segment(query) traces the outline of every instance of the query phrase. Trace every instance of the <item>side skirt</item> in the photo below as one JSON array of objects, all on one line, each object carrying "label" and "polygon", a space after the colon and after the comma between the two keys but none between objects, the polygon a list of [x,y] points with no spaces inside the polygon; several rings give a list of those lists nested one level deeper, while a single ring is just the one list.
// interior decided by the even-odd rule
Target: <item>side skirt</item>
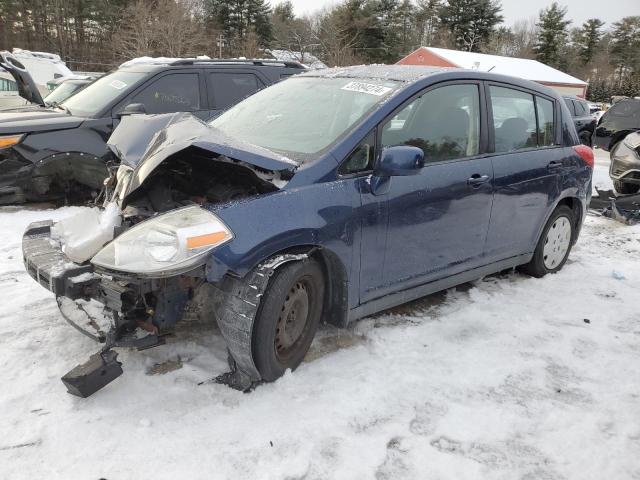
[{"label": "side skirt", "polygon": [[510,258],[481,267],[470,270],[448,277],[415,287],[372,300],[349,311],[348,323],[378,312],[403,304],[436,292],[448,289],[461,284],[476,280],[488,275],[492,274],[527,263],[531,260],[533,253]]}]

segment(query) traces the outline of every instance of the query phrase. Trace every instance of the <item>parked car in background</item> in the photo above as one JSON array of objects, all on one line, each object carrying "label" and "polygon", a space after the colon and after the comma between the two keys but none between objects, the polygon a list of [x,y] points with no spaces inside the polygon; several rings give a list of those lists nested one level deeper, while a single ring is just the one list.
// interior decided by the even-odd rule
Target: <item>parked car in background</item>
[{"label": "parked car in background", "polygon": [[70,199],[77,200],[90,198],[102,189],[104,180],[108,176],[107,163],[116,160],[105,143],[122,117],[133,114],[154,114],[176,112],[189,112],[203,120],[208,120],[242,99],[264,87],[305,70],[300,64],[293,62],[239,60],[219,61],[190,59],[138,62],[120,68],[100,78],[62,102],[47,106],[23,70],[7,59],[5,68],[12,69],[22,89],[21,95],[41,108],[27,107],[0,114],[0,204],[9,204],[40,200]]},{"label": "parked car in background", "polygon": [[[45,96],[49,92],[47,83],[56,79],[73,75],[58,55],[42,52],[35,52],[14,48],[12,52],[2,51],[3,58],[11,57],[14,61],[18,62],[21,68],[28,72],[34,85],[40,96]],[[30,102],[21,96],[18,90],[18,86],[13,77],[11,72],[4,71],[0,80],[0,109],[28,106]]]},{"label": "parked car in background", "polygon": [[71,96],[94,81],[95,77],[73,76],[75,77],[70,77],[59,79],[53,82],[49,82],[47,86],[54,86],[48,95],[43,98],[45,106],[49,107],[58,105],[62,103]]},{"label": "parked car in background", "polygon": [[607,110],[598,123],[593,139],[594,145],[607,151],[613,151],[615,146],[619,143],[630,133],[640,130],[640,99],[625,98],[616,102]]},{"label": "parked car in background", "polygon": [[613,181],[615,190],[621,194],[634,194],[640,191],[640,132],[634,132],[629,134],[621,141],[617,143],[611,151],[610,177]]},{"label": "parked car in background", "polygon": [[[308,72],[260,91],[205,125],[190,114],[127,117],[108,141],[122,163],[111,179],[108,200],[102,212],[86,211],[60,223],[42,222],[29,226],[23,238],[24,263],[30,275],[59,298],[62,313],[72,322],[79,322],[75,300],[92,298],[104,305],[115,323],[110,332],[85,332],[107,343],[100,352],[62,378],[72,394],[88,396],[122,373],[113,346],[156,346],[182,316],[189,301],[189,312],[216,319],[229,351],[230,372],[217,380],[246,391],[261,381],[273,381],[302,362],[321,321],[343,326],[357,319],[446,288],[515,266],[536,277],[560,271],[578,237],[591,193],[593,151],[581,144],[566,104],[555,92],[537,83],[483,72],[408,66],[364,66]],[[149,334],[135,337],[135,330],[142,326]],[[166,127],[149,143],[160,122]]]},{"label": "parked car in background", "polygon": [[563,96],[563,99],[571,114],[580,139],[583,144],[588,146],[592,146],[592,137],[595,130],[597,121],[593,116],[588,102],[575,96]]}]

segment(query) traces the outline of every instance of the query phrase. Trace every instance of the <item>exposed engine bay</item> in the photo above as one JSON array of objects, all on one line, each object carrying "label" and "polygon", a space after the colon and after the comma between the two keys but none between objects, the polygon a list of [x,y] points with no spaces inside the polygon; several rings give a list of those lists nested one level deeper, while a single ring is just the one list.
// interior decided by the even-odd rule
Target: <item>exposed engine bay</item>
[{"label": "exposed engine bay", "polygon": [[[258,167],[248,166],[221,156],[217,161],[209,157],[194,155],[177,155],[166,160],[149,175],[138,188],[128,193],[128,178],[120,171],[109,181],[115,184],[112,199],[118,201],[123,211],[123,217],[131,225],[154,215],[192,204],[202,205],[222,203],[277,191],[278,187],[266,179],[274,180],[278,178],[277,172],[261,171]],[[119,169],[127,169],[130,167],[122,166]],[[123,180],[126,185],[118,185]]]}]

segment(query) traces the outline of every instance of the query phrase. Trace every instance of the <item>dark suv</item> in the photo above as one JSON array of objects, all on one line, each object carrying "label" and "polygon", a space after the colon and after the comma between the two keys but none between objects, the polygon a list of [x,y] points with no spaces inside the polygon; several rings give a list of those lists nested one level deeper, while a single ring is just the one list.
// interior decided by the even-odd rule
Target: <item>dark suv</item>
[{"label": "dark suv", "polygon": [[628,134],[640,130],[640,99],[627,98],[617,102],[605,112],[599,122],[593,139],[596,146],[612,153],[615,146],[621,142]]},{"label": "dark suv", "polygon": [[[299,63],[258,60],[208,60],[182,59],[169,62],[132,63],[124,66],[100,78],[60,104],[37,107],[31,106],[0,114],[0,204],[7,204],[67,198],[88,198],[101,190],[108,174],[107,163],[115,159],[106,145],[107,140],[124,115],[147,113],[152,114],[188,112],[205,121],[258,90],[304,70]],[[22,84],[21,94],[29,100],[38,103],[32,83],[19,63],[3,56],[2,66],[13,74],[17,81]]]},{"label": "dark suv", "polygon": [[[163,338],[186,313],[217,321],[229,351],[230,372],[217,380],[245,390],[262,381],[272,381],[302,362],[320,321],[341,325],[428,294],[516,266],[537,277],[560,271],[578,237],[590,198],[593,154],[589,147],[581,145],[565,104],[553,90],[532,82],[481,72],[408,66],[362,66],[305,73],[256,93],[205,125],[189,114],[126,117],[108,142],[123,160],[109,184],[109,197],[102,210],[87,209],[59,223],[41,222],[29,226],[23,238],[24,263],[29,274],[58,297],[63,316],[85,333],[105,343],[100,352],[63,378],[70,392],[87,397],[123,372],[113,347],[147,348],[161,344]],[[91,298],[103,304],[111,320],[79,318],[76,302]],[[165,128],[150,141],[148,135],[164,117]],[[135,335],[139,327],[149,335]]]},{"label": "dark suv", "polygon": [[592,137],[596,127],[597,120],[592,116],[588,102],[575,96],[563,96],[563,99],[570,112],[581,142],[585,145],[592,146]]}]

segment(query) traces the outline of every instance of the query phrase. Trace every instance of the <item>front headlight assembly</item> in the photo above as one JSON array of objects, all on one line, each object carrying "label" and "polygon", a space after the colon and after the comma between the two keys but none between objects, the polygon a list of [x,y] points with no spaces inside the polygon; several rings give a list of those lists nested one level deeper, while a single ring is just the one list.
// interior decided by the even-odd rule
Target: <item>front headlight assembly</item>
[{"label": "front headlight assembly", "polygon": [[216,215],[198,206],[189,206],[153,218],[138,224],[116,238],[93,257],[92,264],[111,270],[161,277],[183,273],[197,266],[209,251],[233,239],[233,233]]}]

